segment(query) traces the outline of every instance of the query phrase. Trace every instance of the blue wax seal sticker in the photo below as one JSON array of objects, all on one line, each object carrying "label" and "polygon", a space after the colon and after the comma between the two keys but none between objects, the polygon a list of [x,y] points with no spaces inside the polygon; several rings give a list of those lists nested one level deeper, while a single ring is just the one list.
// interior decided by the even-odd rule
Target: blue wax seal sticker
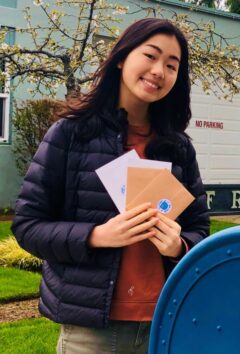
[{"label": "blue wax seal sticker", "polygon": [[166,199],[161,199],[157,204],[157,208],[159,209],[161,213],[166,214],[172,209],[172,205],[170,200]]},{"label": "blue wax seal sticker", "polygon": [[121,188],[121,194],[124,195],[125,194],[125,190],[126,190],[125,184],[123,184]]}]

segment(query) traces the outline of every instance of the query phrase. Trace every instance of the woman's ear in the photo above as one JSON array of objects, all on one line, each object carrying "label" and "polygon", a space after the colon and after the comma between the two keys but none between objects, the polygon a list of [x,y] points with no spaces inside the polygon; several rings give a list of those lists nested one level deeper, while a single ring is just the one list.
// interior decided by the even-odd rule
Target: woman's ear
[{"label": "woman's ear", "polygon": [[120,61],[117,65],[117,68],[122,69],[123,65],[122,61],[121,63]]}]

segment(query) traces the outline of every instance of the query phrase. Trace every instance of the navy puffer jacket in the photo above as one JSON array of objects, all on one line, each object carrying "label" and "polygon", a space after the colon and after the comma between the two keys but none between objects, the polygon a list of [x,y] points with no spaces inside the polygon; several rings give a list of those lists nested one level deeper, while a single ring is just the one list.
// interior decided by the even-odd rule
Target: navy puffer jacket
[{"label": "navy puffer jacket", "polygon": [[[92,249],[88,247],[88,237],[95,226],[103,223],[118,213],[112,201],[95,172],[96,169],[116,158],[123,153],[122,135],[108,127],[102,131],[101,135],[87,142],[79,141],[74,133],[76,120],[61,119],[52,126],[42,141],[26,175],[16,205],[16,214],[12,227],[13,232],[21,246],[29,252],[44,260],[43,271],[43,277],[40,291],[41,295],[39,307],[41,313],[55,322],[100,328],[107,327],[113,290],[116,281],[121,255],[121,249],[106,248],[102,249]],[[173,165],[172,173],[189,189],[196,199],[177,220],[182,227],[182,235],[191,247],[208,235],[209,222],[206,202],[206,198],[195,157],[195,152],[190,140],[182,136],[183,145],[186,152],[187,159],[184,167]],[[165,257],[165,265],[167,273],[172,263]]]}]

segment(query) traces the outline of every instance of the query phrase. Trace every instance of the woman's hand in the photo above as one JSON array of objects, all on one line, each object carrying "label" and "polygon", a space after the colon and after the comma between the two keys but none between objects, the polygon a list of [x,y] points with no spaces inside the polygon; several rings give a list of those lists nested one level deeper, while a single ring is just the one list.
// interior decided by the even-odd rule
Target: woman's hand
[{"label": "woman's hand", "polygon": [[159,220],[156,226],[158,230],[155,236],[149,239],[157,248],[162,255],[170,257],[175,257],[173,258],[179,257],[182,252],[182,248],[183,246],[181,236],[180,238],[181,229],[180,225],[176,222],[168,218],[161,213],[157,213]]},{"label": "woman's hand", "polygon": [[153,226],[159,222],[159,218],[155,216],[157,215],[157,210],[151,208],[151,203],[145,203],[128,211],[122,213],[112,218],[104,224],[95,227],[92,232],[89,238],[89,243],[90,247],[122,247],[130,245],[141,241],[147,239],[156,235],[157,231]]}]

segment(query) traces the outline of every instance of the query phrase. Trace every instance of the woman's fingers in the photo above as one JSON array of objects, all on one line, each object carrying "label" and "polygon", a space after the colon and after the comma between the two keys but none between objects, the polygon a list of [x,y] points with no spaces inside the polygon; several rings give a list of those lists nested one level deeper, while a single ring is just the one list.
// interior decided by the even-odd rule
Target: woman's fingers
[{"label": "woman's fingers", "polygon": [[165,225],[159,225],[159,221],[158,223],[154,225],[155,228],[157,232],[156,233],[156,237],[163,242],[169,242],[173,235],[173,232],[175,235],[175,232],[167,226]]},{"label": "woman's fingers", "polygon": [[159,219],[159,227],[169,227],[175,229],[181,229],[180,225],[173,220],[172,220],[161,213],[159,212],[158,211],[157,216]]},{"label": "woman's fingers", "polygon": [[[152,217],[151,220],[144,222],[135,226],[130,229],[129,230],[129,235],[132,236],[137,235],[146,231],[152,228],[158,222],[158,218],[154,217]],[[155,234],[157,230],[153,230],[153,229],[150,231],[155,231]]]},{"label": "woman's fingers", "polygon": [[169,226],[172,227],[175,222],[161,213],[159,212],[158,211],[157,216],[160,218],[158,219],[164,222]]},{"label": "woman's fingers", "polygon": [[130,238],[129,239],[128,244],[126,245],[131,245],[144,240],[149,239],[149,240],[155,236],[155,231],[153,230],[149,231],[148,231],[134,236]]},{"label": "woman's fingers", "polygon": [[181,252],[182,248],[182,242],[178,228],[176,229],[178,230],[169,227],[167,225],[168,233],[162,232],[164,231],[159,230],[155,227],[152,227],[156,229],[156,234],[154,237],[150,238],[149,239],[157,248],[160,253],[165,256],[174,257],[178,257]]},{"label": "woman's fingers", "polygon": [[[156,216],[157,210],[158,209],[154,209],[150,208],[149,209],[135,216],[128,220],[126,225],[128,229],[130,229],[135,226],[140,224],[147,220],[151,219],[154,216]],[[159,219],[155,217],[156,221],[160,220]]]},{"label": "woman's fingers", "polygon": [[[173,247],[168,247],[170,246],[163,241],[156,235],[150,238],[149,237],[149,241],[151,241],[156,247],[160,253],[164,256],[172,256],[172,252],[174,255],[173,248]],[[174,246],[174,251],[175,251],[175,247]]]},{"label": "woman's fingers", "polygon": [[161,254],[164,255],[164,249],[166,248],[163,242],[160,240],[155,236],[154,236],[150,238],[149,237],[149,241],[153,243]]},{"label": "woman's fingers", "polygon": [[163,242],[156,236],[152,236],[154,237],[149,238],[149,242],[150,241],[155,245],[158,250],[163,256],[174,257],[174,258],[179,256],[181,254],[182,250],[182,242],[180,237],[178,241],[172,244],[169,245],[164,242]]},{"label": "woman's fingers", "polygon": [[146,202],[148,203],[144,203],[123,213],[119,215],[121,215],[125,220],[127,220],[131,219],[147,210],[148,209],[152,206],[150,202]]}]

